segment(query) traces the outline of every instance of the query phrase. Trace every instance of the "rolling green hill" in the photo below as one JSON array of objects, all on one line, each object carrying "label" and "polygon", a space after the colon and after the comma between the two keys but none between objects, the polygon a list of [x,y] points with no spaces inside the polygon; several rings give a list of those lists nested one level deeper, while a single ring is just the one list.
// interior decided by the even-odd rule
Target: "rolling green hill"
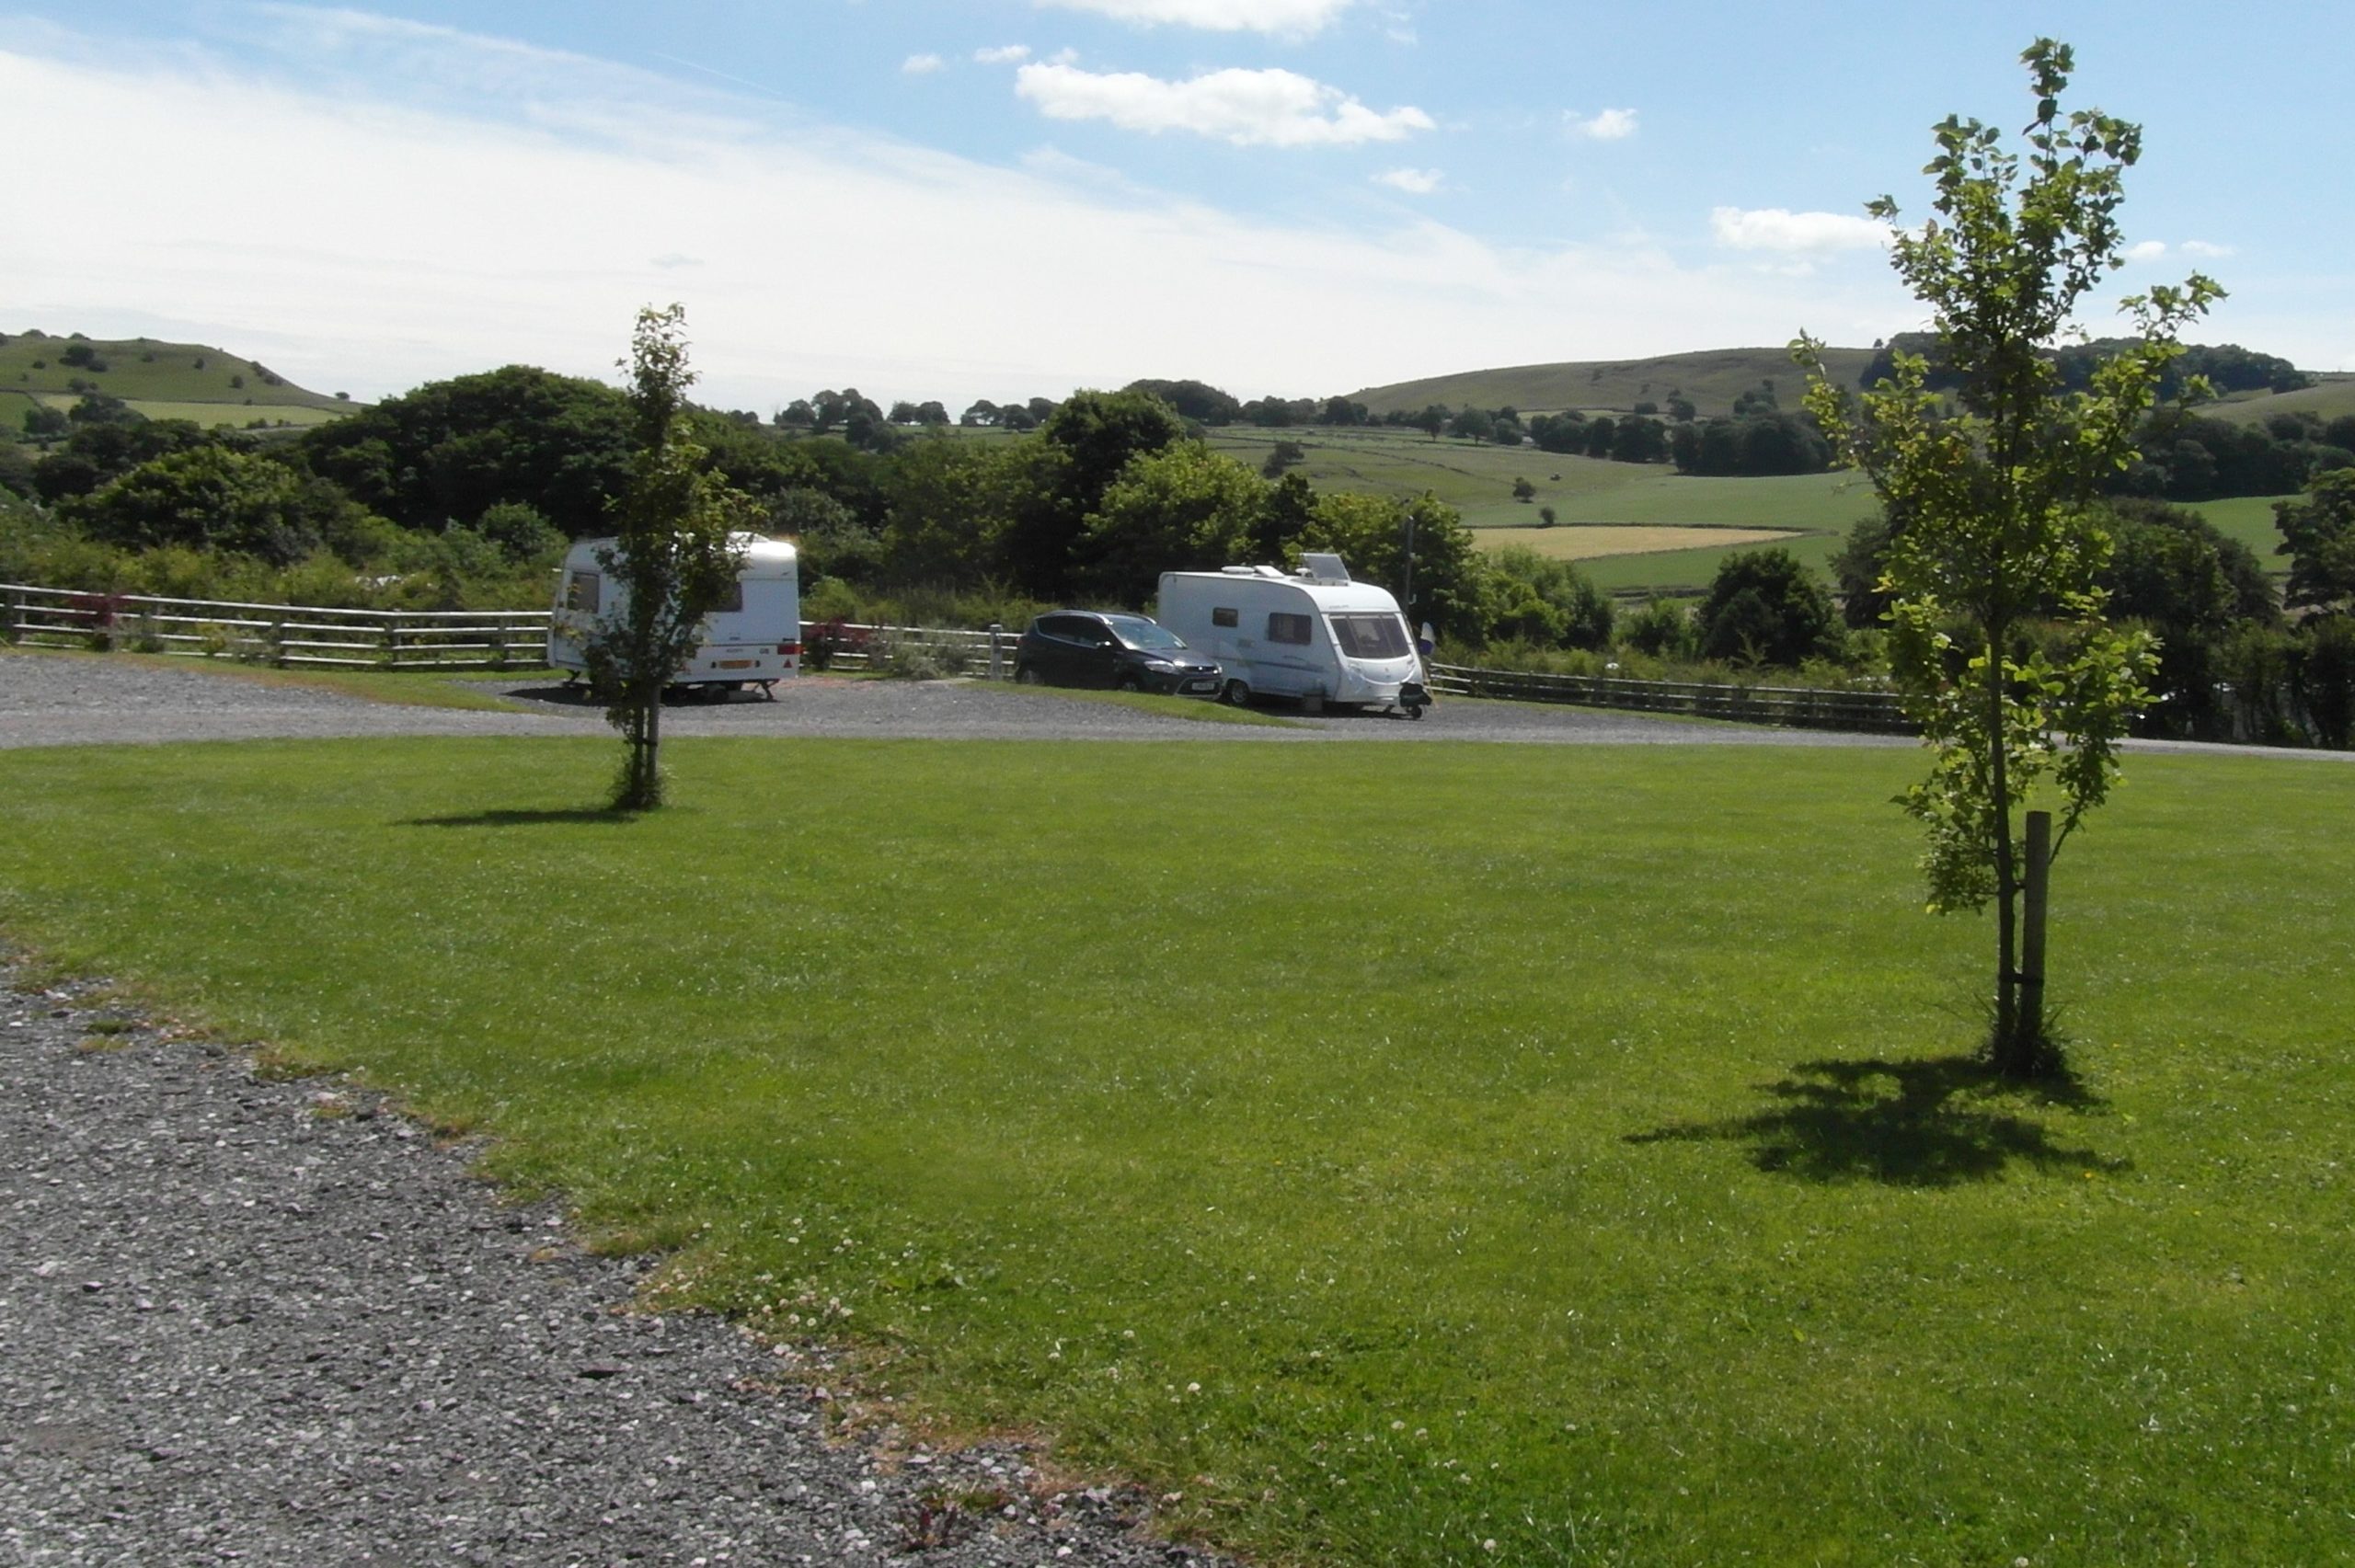
[{"label": "rolling green hill", "polygon": [[258,420],[309,424],[334,418],[356,406],[349,401],[295,385],[258,362],[213,347],[143,338],[110,340],[26,331],[0,336],[0,413],[11,429],[19,428],[23,410],[34,402],[64,408],[91,390],[120,398],[148,418],[193,419],[200,423],[243,425]]},{"label": "rolling green hill", "polygon": [[2314,372],[2316,384],[2294,391],[2280,393],[2256,392],[2199,406],[2195,413],[2244,425],[2257,423],[2276,413],[2312,413],[2326,420],[2355,412],[2355,372]]},{"label": "rolling green hill", "polygon": [[[1363,389],[1350,395],[1374,413],[1419,410],[1434,403],[1489,408],[1510,406],[1521,411],[1631,411],[1639,401],[1661,403],[1678,392],[1694,402],[1702,417],[1729,414],[1737,395],[1773,381],[1782,407],[1797,410],[1805,378],[1785,347],[1762,347],[1703,351],[1629,361],[1537,364],[1468,372]],[[1825,361],[1834,373],[1851,381],[1859,378],[1876,352],[1868,349],[1827,349]]]}]

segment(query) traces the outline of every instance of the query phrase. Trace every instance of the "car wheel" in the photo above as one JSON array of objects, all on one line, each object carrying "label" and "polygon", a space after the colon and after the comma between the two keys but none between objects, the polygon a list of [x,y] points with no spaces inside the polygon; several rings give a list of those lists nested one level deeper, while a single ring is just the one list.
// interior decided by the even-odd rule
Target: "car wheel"
[{"label": "car wheel", "polygon": [[1224,701],[1235,707],[1240,708],[1248,706],[1251,699],[1251,692],[1246,683],[1239,680],[1231,680],[1226,682],[1223,694]]},{"label": "car wheel", "polygon": [[1034,667],[1028,665],[1019,665],[1017,670],[1015,678],[1017,684],[1028,686],[1039,686],[1043,684],[1043,677]]},{"label": "car wheel", "polygon": [[1135,674],[1124,674],[1115,682],[1115,689],[1124,692],[1138,692],[1143,690],[1140,680]]}]

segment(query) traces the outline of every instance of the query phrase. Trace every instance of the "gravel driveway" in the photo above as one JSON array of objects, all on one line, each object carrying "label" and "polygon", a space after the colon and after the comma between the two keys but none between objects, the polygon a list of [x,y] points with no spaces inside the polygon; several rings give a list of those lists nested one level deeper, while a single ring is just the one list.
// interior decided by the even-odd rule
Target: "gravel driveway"
[{"label": "gravel driveway", "polygon": [[0,1560],[13,1564],[689,1563],[1166,1564],[1212,1560],[1140,1534],[1147,1500],[1131,1491],[1052,1489],[1022,1447],[938,1451],[903,1440],[884,1402],[861,1406],[842,1392],[821,1347],[764,1345],[709,1317],[658,1317],[628,1309],[647,1260],[597,1260],[580,1252],[555,1207],[508,1207],[466,1172],[466,1157],[366,1098],[321,1081],[258,1082],[239,1056],[161,1034],[87,986],[26,992],[15,967],[0,964]]},{"label": "gravel driveway", "polygon": [[[1204,723],[1028,689],[969,681],[914,682],[814,677],[780,684],[775,703],[739,693],[725,702],[679,704],[664,710],[665,736],[737,735],[937,738],[1185,740],[1278,743],[1342,740],[1395,742],[1463,740],[1514,743],[1832,746],[1911,744],[1900,738],[1668,720],[1635,715],[1526,704],[1442,699],[1421,722],[1377,715],[1298,715],[1281,706],[1268,710],[1288,721],[1281,727]],[[480,683],[510,699],[513,712],[478,712],[378,704],[316,689],[267,685],[222,670],[168,668],[121,659],[0,653],[0,748],[78,743],[394,735],[610,735],[600,712],[560,685],[545,681]]]}]

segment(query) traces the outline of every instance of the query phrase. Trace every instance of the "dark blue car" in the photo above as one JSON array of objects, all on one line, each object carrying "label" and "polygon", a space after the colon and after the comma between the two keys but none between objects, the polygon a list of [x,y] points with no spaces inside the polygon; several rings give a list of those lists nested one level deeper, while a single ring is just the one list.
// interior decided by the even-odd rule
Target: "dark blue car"
[{"label": "dark blue car", "polygon": [[1062,611],[1037,617],[1018,642],[1015,674],[1017,682],[1212,696],[1221,689],[1221,668],[1148,617],[1132,613]]}]

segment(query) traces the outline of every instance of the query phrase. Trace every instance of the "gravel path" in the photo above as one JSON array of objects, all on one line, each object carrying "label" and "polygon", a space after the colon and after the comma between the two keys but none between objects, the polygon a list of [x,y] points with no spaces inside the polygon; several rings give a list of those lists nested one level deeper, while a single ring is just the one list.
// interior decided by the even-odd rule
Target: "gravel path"
[{"label": "gravel path", "polygon": [[[1462,740],[1513,743],[1831,746],[1911,744],[1899,738],[1666,720],[1643,715],[1525,704],[1442,699],[1421,722],[1374,714],[1300,717],[1277,707],[1284,727],[1217,724],[1166,717],[1122,706],[975,681],[886,681],[817,678],[780,684],[775,703],[737,693],[723,703],[684,703],[664,710],[665,736],[737,735],[937,738],[1185,740],[1278,743],[1349,740],[1394,742]],[[316,689],[267,685],[222,670],[157,667],[117,658],[0,654],[0,748],[83,743],[396,735],[611,735],[600,714],[574,692],[547,681],[487,684],[513,702],[511,713],[437,709],[373,703]]]},{"label": "gravel path", "polygon": [[86,985],[29,993],[0,967],[0,1560],[12,1563],[689,1563],[1166,1564],[1212,1560],[1139,1533],[1147,1501],[1131,1491],[1051,1489],[1019,1446],[942,1452],[904,1442],[881,1403],[862,1410],[835,1389],[821,1348],[765,1346],[708,1317],[657,1317],[628,1310],[647,1262],[584,1256],[554,1207],[503,1207],[454,1150],[364,1097],[321,1081],[260,1082],[239,1056],[160,1033]]}]

